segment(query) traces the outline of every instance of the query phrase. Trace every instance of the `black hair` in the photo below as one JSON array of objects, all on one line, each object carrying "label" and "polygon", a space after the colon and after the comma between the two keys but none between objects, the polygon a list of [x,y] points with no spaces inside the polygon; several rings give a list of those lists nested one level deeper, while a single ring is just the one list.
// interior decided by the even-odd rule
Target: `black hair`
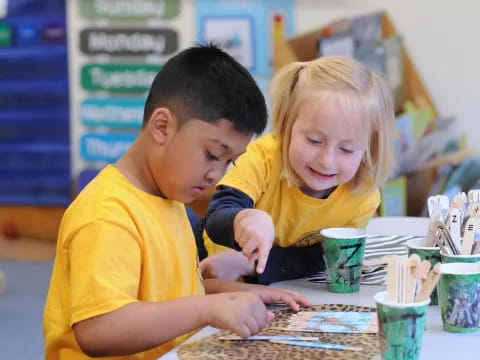
[{"label": "black hair", "polygon": [[169,59],[162,68],[153,81],[146,102],[144,111],[143,126],[145,126],[154,110],[159,107],[168,107],[179,118],[180,124],[192,119],[196,119],[212,123],[225,119],[231,121],[235,129],[245,134],[260,134],[264,131],[267,120],[267,110],[264,97],[253,78],[246,69],[229,55],[213,44],[207,44],[188,48]]}]

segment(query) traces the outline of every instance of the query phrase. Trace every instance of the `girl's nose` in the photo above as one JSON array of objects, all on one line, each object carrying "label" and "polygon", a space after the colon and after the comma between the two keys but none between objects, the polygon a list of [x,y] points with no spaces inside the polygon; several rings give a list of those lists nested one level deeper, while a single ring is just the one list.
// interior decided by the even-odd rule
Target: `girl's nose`
[{"label": "girl's nose", "polygon": [[334,164],[335,160],[335,156],[334,149],[328,148],[324,148],[321,152],[319,156],[319,162],[322,166],[324,169],[328,169],[332,167]]}]

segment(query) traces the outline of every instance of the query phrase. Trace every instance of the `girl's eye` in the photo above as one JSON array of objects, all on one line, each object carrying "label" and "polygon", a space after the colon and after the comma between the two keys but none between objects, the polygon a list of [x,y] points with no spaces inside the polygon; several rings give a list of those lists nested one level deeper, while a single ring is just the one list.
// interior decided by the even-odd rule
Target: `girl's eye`
[{"label": "girl's eye", "polygon": [[207,149],[206,152],[206,156],[209,161],[218,161],[219,159],[218,157],[214,155],[210,152]]},{"label": "girl's eye", "polygon": [[320,144],[321,142],[321,140],[309,138],[308,137],[308,141],[313,144]]},{"label": "girl's eye", "polygon": [[351,154],[355,151],[353,150],[348,149],[344,148],[341,148],[341,151],[347,154]]}]

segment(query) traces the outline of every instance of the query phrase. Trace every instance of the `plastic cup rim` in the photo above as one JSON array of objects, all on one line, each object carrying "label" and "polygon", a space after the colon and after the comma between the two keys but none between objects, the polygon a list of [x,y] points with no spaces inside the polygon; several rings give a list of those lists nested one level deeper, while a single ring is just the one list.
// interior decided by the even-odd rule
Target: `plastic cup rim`
[{"label": "plastic cup rim", "polygon": [[[324,237],[334,239],[355,239],[366,238],[367,234],[366,230],[360,228],[344,227],[333,227],[329,228],[321,229],[320,234]],[[341,234],[341,232],[346,232],[345,234]]]},{"label": "plastic cup rim", "polygon": [[480,258],[480,254],[457,254],[459,255],[452,254],[448,254],[442,251],[441,250],[440,254],[445,257],[456,258]]},{"label": "plastic cup rim", "polygon": [[421,237],[423,238],[418,238],[407,240],[405,243],[408,248],[420,250],[427,250],[438,251],[441,249],[438,247],[434,247],[436,246],[430,247],[413,244],[412,243],[417,241],[420,240],[426,241],[426,237]]},{"label": "plastic cup rim", "polygon": [[374,297],[375,302],[378,304],[386,305],[386,306],[394,308],[413,308],[425,306],[429,304],[431,300],[429,297],[426,301],[419,302],[405,303],[401,303],[390,301],[385,300],[386,295],[386,291],[380,291],[375,294]]},{"label": "plastic cup rim", "polygon": [[443,263],[441,267],[440,274],[459,275],[475,275],[480,274],[480,263],[462,263],[458,262],[460,263]]}]

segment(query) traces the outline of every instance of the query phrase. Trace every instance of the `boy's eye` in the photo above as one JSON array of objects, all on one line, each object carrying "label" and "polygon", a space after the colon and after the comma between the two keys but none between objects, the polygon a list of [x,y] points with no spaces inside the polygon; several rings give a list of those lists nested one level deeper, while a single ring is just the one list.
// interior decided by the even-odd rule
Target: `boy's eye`
[{"label": "boy's eye", "polygon": [[214,155],[210,152],[207,149],[206,152],[206,156],[209,161],[218,161],[219,159],[218,157]]}]

